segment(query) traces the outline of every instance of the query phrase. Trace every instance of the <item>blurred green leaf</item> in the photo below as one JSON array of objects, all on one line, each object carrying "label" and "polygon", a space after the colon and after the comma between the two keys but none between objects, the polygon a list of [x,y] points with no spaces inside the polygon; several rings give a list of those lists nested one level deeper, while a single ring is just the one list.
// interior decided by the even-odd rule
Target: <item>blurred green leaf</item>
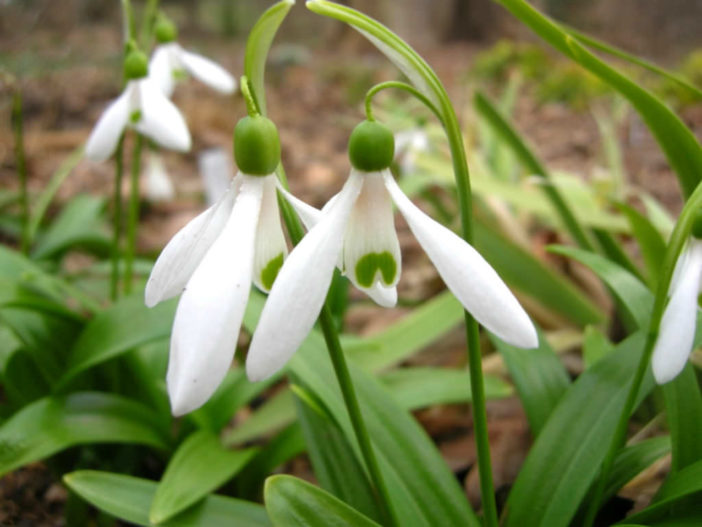
[{"label": "blurred green leaf", "polygon": [[669,428],[672,441],[672,464],[671,471],[674,473],[702,459],[702,396],[695,371],[692,365],[688,363],[681,373],[672,381],[662,386]]},{"label": "blurred green leaf", "polygon": [[292,476],[283,475],[270,477],[266,482],[265,489],[265,496],[266,510],[274,525],[278,527],[379,527],[379,525],[327,492],[309,483]]},{"label": "blurred green leaf", "polygon": [[282,428],[294,421],[295,416],[293,396],[290,391],[287,389],[277,393],[271,397],[243,422],[239,424],[224,436],[224,443],[229,446],[237,445]]},{"label": "blurred green leaf", "polygon": [[[149,520],[149,508],[157,487],[156,483],[148,480],[120,474],[88,470],[83,470],[64,475],[64,481],[71,490],[96,507],[120,519],[140,526],[149,527],[153,525]],[[250,502],[221,496],[211,495],[198,504],[160,525],[164,527],[192,527],[197,525],[211,527],[262,527],[271,525],[262,506]]]},{"label": "blurred green leaf", "polygon": [[156,416],[146,407],[139,403],[114,395],[95,392],[78,392],[65,397],[51,397],[42,399],[23,408],[0,426],[0,475],[31,462],[45,458],[71,446],[92,443],[138,443],[167,451],[168,444],[161,431],[155,428]]},{"label": "blurred green leaf", "polygon": [[586,369],[591,367],[598,361],[611,352],[615,347],[607,337],[597,328],[593,326],[587,326],[584,333],[582,351],[583,359]]},{"label": "blurred green leaf", "polygon": [[666,245],[665,241],[651,221],[638,211],[632,207],[623,203],[616,206],[626,215],[631,227],[632,232],[638,243],[646,267],[648,279],[652,289],[656,287],[658,280],[658,274],[662,264],[665,253]]},{"label": "blurred green leaf", "polygon": [[552,350],[543,334],[539,335],[539,348],[526,350],[510,345],[493,336],[492,341],[503,358],[517,390],[528,420],[530,428],[534,437],[538,436],[552,412],[559,402],[571,383],[568,375],[558,356]]},{"label": "blurred green leaf", "polygon": [[201,430],[193,433],[183,442],[173,455],[157,488],[150,508],[149,517],[153,523],[160,524],[186,509],[222,485],[236,475],[256,453],[256,449],[247,449],[238,451],[225,449],[221,444],[219,438],[210,431]]}]

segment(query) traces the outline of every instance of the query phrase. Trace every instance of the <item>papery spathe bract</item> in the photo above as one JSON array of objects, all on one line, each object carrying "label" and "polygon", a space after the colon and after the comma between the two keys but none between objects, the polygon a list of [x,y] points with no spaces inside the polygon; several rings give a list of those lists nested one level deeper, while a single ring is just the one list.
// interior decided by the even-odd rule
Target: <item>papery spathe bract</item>
[{"label": "papery spathe bract", "polygon": [[654,377],[659,384],[667,383],[675,378],[684,368],[693,347],[698,309],[698,297],[702,280],[702,241],[691,236],[685,247],[678,258],[668,293],[669,300],[664,312],[659,329],[658,337],[654,346],[652,361],[652,366]]}]

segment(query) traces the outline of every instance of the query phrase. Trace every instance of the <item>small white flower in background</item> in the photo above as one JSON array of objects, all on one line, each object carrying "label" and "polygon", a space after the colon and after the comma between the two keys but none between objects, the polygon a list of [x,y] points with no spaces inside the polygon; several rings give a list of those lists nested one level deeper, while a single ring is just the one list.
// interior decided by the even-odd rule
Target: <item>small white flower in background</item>
[{"label": "small white flower in background", "polygon": [[166,96],[170,97],[174,90],[176,82],[188,73],[210,87],[224,94],[230,94],[234,92],[237,86],[235,78],[223,68],[214,62],[198,54],[184,50],[176,41],[177,31],[174,24],[162,15],[156,25],[155,32],[158,44],[152,56],[149,66],[149,76],[155,81]]},{"label": "small white flower in background", "polygon": [[414,128],[409,130],[398,132],[395,136],[395,151],[399,166],[403,174],[411,173],[415,167],[417,156],[420,153],[427,152],[429,148],[429,138],[425,131],[421,128]]},{"label": "small white flower in background", "polygon": [[693,348],[698,310],[698,297],[702,280],[702,240],[691,236],[686,246],[679,256],[668,293],[669,300],[660,324],[658,337],[654,347],[652,362],[653,375],[659,384],[667,383],[675,378],[683,369]]},{"label": "small white flower in background", "polygon": [[123,92],[115,101],[110,104],[99,119],[88,140],[85,149],[85,156],[94,161],[103,161],[109,158],[114,152],[125,128],[130,127],[166,148],[179,151],[187,151],[191,145],[191,138],[186,124],[178,109],[163,94],[155,83],[148,78],[147,61],[145,56],[137,50],[133,50],[128,53],[125,63],[125,77],[129,79]]},{"label": "small white flower in background", "polygon": [[394,226],[392,207],[393,201],[448,287],[464,306],[482,325],[508,343],[524,348],[532,348],[538,346],[538,336],[529,316],[494,270],[475,249],[454,233],[425,214],[408,199],[394,180],[388,168],[393,159],[393,137],[391,132],[380,123],[365,121],[354,130],[349,143],[349,152],[353,168],[350,177],[342,190],[323,210],[316,224],[292,252],[281,269],[263,310],[249,349],[246,365],[248,377],[252,380],[263,380],[284,366],[310,331],[321,310],[331,282],[334,268],[341,256],[343,270],[352,282],[382,305],[393,306],[397,298],[396,287],[400,274],[400,249]]},{"label": "small white flower in background", "polygon": [[276,193],[277,179],[273,173],[280,160],[280,147],[277,132],[272,122],[262,117],[248,117],[241,120],[235,128],[235,155],[240,172],[233,180],[230,188],[217,203],[192,220],[171,239],[156,262],[146,286],[145,303],[149,307],[183,292],[176,311],[171,339],[167,384],[173,414],[178,416],[189,412],[203,405],[221,383],[232,361],[252,282],[264,292],[270,289],[288,251],[282,230]]},{"label": "small white flower in background", "polygon": [[198,166],[203,185],[205,196],[205,200],[208,206],[214,204],[226,191],[229,186],[232,170],[230,158],[223,148],[211,148],[200,153],[198,157]]},{"label": "small white flower in background", "polygon": [[147,200],[151,202],[163,202],[172,201],[176,195],[173,183],[166,169],[161,156],[152,151],[148,157],[145,172],[145,195]]}]

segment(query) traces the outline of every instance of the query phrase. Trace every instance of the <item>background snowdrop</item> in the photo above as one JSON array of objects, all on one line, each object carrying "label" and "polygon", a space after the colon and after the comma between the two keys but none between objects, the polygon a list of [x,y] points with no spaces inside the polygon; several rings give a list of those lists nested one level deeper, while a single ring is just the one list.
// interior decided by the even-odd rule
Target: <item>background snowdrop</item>
[{"label": "background snowdrop", "polygon": [[124,130],[129,127],[150,138],[163,147],[179,151],[187,151],[191,145],[191,137],[184,119],[178,110],[163,94],[158,87],[148,76],[147,58],[139,51],[132,48],[125,61],[125,77],[128,81],[124,90],[120,97],[110,104],[99,119],[86,144],[85,156],[94,161],[104,161],[113,154]]},{"label": "background snowdrop", "polygon": [[156,151],[149,154],[145,172],[145,196],[147,200],[154,202],[172,201],[176,195],[173,183],[167,171],[162,158]]}]

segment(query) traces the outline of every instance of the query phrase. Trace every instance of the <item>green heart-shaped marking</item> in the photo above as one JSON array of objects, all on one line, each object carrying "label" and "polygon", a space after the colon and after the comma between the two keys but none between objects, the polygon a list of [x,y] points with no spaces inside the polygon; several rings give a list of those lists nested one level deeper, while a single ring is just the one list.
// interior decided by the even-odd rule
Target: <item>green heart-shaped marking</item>
[{"label": "green heart-shaped marking", "polygon": [[382,280],[386,285],[392,284],[397,272],[397,264],[392,254],[387,251],[379,253],[369,253],[360,258],[357,262],[355,268],[355,274],[357,282],[364,287],[371,287],[375,280],[376,272],[381,272]]}]

